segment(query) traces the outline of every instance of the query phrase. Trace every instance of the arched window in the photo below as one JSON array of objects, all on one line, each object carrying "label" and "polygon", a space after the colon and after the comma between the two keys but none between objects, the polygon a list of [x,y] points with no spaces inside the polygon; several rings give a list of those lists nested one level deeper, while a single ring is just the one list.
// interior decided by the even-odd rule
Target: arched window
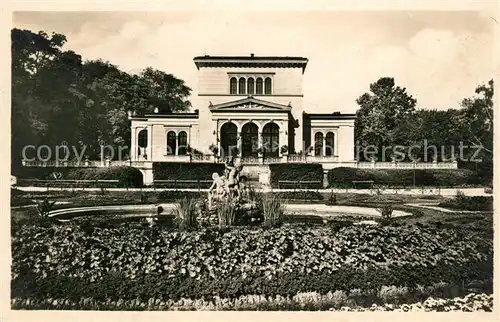
[{"label": "arched window", "polygon": [[270,79],[269,77],[265,79],[265,94],[271,94],[272,92],[272,82],[271,77]]},{"label": "arched window", "polygon": [[187,134],[185,131],[181,131],[178,135],[178,155],[186,155],[188,150]]},{"label": "arched window", "polygon": [[334,156],[335,154],[335,149],[334,151],[335,146],[334,137],[335,139],[334,133],[330,132],[329,131],[326,135],[325,140],[325,145],[326,143],[325,150],[326,148],[325,155],[328,156]]},{"label": "arched window", "polygon": [[269,123],[264,126],[262,136],[264,153],[264,157],[279,157],[279,126],[275,123]]},{"label": "arched window", "polygon": [[148,144],[148,132],[145,128],[138,133],[138,145],[137,150],[138,155],[142,155],[146,154],[146,148]]},{"label": "arched window", "polygon": [[237,94],[237,79],[234,77],[233,76],[230,80],[230,94]]},{"label": "arched window", "polygon": [[323,133],[319,132],[318,131],[315,135],[315,147],[314,145],[315,152],[315,156],[322,156],[323,146]]},{"label": "arched window", "polygon": [[243,77],[239,79],[239,94],[245,94],[246,90],[246,82],[245,77],[244,79]]},{"label": "arched window", "polygon": [[167,134],[167,155],[175,155],[176,151],[177,142],[176,137],[176,133],[173,131],[169,131]]},{"label": "arched window", "polygon": [[247,93],[250,94],[254,94],[254,80],[253,78],[249,78],[247,81],[247,89],[248,87]]},{"label": "arched window", "polygon": [[256,84],[256,94],[263,94],[263,79],[259,77],[258,79],[257,77]]}]

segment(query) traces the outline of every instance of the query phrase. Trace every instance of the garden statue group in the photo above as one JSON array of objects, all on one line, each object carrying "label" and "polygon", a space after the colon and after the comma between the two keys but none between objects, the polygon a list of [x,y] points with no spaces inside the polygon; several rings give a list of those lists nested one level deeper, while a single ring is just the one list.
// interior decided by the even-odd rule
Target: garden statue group
[{"label": "garden statue group", "polygon": [[248,198],[248,188],[241,176],[241,172],[243,168],[239,161],[235,161],[233,159],[225,163],[225,169],[222,176],[217,173],[213,173],[212,176],[213,182],[208,193],[208,200],[210,208],[214,203],[234,200],[235,199],[240,200]]}]

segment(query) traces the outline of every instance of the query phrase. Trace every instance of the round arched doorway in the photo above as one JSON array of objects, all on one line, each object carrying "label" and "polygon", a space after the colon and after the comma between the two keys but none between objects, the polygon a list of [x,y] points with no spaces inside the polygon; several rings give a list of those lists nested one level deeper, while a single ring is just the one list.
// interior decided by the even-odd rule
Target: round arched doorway
[{"label": "round arched doorway", "polygon": [[234,123],[230,122],[223,124],[220,131],[220,136],[221,148],[220,155],[224,157],[225,156],[230,156],[231,154],[231,150],[233,147],[237,147],[237,127]]},{"label": "round arched doorway", "polygon": [[264,157],[279,157],[279,126],[275,123],[269,123],[264,126],[262,135],[263,141]]},{"label": "round arched doorway", "polygon": [[245,124],[242,129],[242,149],[241,153],[242,157],[258,157],[258,150],[257,152],[258,145],[258,126],[254,123],[250,122]]}]

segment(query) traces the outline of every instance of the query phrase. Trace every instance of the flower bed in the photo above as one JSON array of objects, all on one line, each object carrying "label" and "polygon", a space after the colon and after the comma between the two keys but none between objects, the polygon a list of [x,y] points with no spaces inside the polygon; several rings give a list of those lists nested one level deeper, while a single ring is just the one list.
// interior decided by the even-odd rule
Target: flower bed
[{"label": "flower bed", "polygon": [[174,300],[165,300],[158,298],[150,298],[146,300],[110,300],[98,301],[92,298],[87,298],[77,301],[65,299],[45,299],[41,300],[28,298],[13,298],[11,304],[13,309],[55,309],[114,310],[239,310],[319,310],[342,311],[393,311],[406,312],[410,311],[439,312],[459,311],[466,312],[478,311],[493,312],[493,295],[468,293],[465,297],[456,297],[452,299],[428,298],[424,301],[410,304],[391,304],[387,303],[380,305],[374,304],[369,307],[358,306],[345,292],[337,291],[322,295],[315,292],[299,293],[292,297],[268,297],[260,295],[247,295],[234,299],[215,298],[209,301],[201,299],[197,300],[186,299]]},{"label": "flower bed", "polygon": [[261,294],[268,296],[293,296],[301,292],[316,292],[324,295],[332,291],[346,291],[360,289],[369,292],[379,292],[384,285],[414,289],[445,281],[451,285],[468,285],[472,281],[480,281],[483,289],[490,287],[492,272],[492,247],[485,248],[483,242],[456,232],[425,227],[402,226],[358,227],[308,227],[287,225],[277,228],[206,229],[197,231],[181,231],[163,230],[128,224],[111,228],[104,228],[64,224],[45,227],[27,225],[13,232],[12,297],[23,299],[62,299],[78,303],[84,298],[92,298],[98,301],[127,301],[138,299],[178,300],[182,298],[211,300],[217,297],[235,299],[243,295]]}]

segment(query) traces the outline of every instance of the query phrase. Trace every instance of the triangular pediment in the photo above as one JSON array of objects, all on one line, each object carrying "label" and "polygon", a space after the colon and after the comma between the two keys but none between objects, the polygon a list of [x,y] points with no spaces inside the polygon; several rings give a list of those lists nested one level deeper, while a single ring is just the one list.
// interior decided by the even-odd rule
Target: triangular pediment
[{"label": "triangular pediment", "polygon": [[254,98],[255,97],[248,97],[246,98],[237,100],[214,105],[210,105],[209,107],[212,112],[219,111],[274,111],[281,112],[279,111],[287,112],[291,110],[291,106],[284,105],[271,102]]}]

